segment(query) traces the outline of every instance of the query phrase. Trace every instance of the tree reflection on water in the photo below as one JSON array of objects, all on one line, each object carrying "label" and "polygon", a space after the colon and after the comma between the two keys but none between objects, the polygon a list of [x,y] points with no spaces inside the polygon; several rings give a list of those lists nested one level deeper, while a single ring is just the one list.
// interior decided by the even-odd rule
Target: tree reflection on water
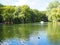
[{"label": "tree reflection on water", "polygon": [[60,45],[60,24],[59,26],[57,21],[56,23],[48,23],[48,37],[50,41],[50,43],[52,43],[54,45]]}]

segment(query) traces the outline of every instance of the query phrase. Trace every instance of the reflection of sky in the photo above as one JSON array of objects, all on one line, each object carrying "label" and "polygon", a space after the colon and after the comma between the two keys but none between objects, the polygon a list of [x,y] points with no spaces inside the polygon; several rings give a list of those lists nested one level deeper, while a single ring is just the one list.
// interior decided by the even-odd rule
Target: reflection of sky
[{"label": "reflection of sky", "polygon": [[[33,36],[32,35],[28,41],[24,41],[19,39],[14,39],[6,40],[0,45],[49,45],[49,43],[47,39],[47,35],[45,31],[44,33],[43,30],[40,34]],[[38,39],[38,35],[40,38],[41,39]]]}]

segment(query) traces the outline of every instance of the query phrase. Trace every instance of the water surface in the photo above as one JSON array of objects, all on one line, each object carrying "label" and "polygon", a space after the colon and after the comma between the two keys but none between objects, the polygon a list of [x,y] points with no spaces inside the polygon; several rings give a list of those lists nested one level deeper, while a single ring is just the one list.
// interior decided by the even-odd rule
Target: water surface
[{"label": "water surface", "polygon": [[12,25],[0,24],[0,45],[60,45],[60,25],[51,23],[46,23],[42,24],[38,23],[30,23],[28,24],[14,24]]}]

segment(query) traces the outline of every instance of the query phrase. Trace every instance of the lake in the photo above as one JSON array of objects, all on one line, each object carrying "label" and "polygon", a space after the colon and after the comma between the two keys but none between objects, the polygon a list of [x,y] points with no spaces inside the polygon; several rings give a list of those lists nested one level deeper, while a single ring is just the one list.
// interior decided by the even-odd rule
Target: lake
[{"label": "lake", "polygon": [[14,24],[12,25],[0,24],[0,45],[60,45],[60,25],[56,23],[54,24],[50,22],[48,24],[47,22],[43,24],[38,23],[34,23],[22,24]]}]

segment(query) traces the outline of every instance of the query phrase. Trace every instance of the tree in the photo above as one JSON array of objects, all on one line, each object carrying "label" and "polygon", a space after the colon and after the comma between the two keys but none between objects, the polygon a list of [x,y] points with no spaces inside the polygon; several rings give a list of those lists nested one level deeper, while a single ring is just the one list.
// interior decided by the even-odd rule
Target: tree
[{"label": "tree", "polygon": [[31,10],[30,7],[28,5],[25,5],[21,6],[21,13],[19,13],[24,15],[24,23],[32,22],[31,21],[31,12],[30,14]]},{"label": "tree", "polygon": [[40,11],[40,13],[41,19],[40,17],[41,21],[47,22],[48,21],[48,17],[46,15],[46,11]]},{"label": "tree", "polygon": [[[46,12],[43,13],[42,11],[39,11],[35,9],[31,9],[28,5],[18,6],[4,6],[6,5],[2,6],[1,4],[0,11],[0,22],[9,23],[31,23],[32,22],[33,23],[34,22],[47,21]],[[2,22],[2,20],[3,20],[3,21]]]},{"label": "tree", "polygon": [[46,21],[44,22],[48,21],[46,14],[46,11],[39,11],[35,9],[34,8],[31,16],[32,21],[35,22]]},{"label": "tree", "polygon": [[60,20],[60,8],[54,8],[49,12],[48,13],[48,20],[55,22],[56,21]]},{"label": "tree", "polygon": [[20,17],[19,14],[21,11],[21,7],[19,6],[15,8],[14,17],[14,18],[13,22],[16,23],[21,23]]},{"label": "tree", "polygon": [[13,21],[14,14],[13,16],[13,14],[15,10],[15,7],[13,6],[5,6],[4,9],[3,18],[5,23],[12,23]]},{"label": "tree", "polygon": [[0,3],[0,7],[3,7],[5,5],[1,4]]},{"label": "tree", "polygon": [[[30,13],[29,15],[30,11],[29,13],[30,9],[29,6],[25,5],[17,7],[17,9],[16,9],[14,14],[15,16],[14,22],[16,23],[26,23],[30,21],[29,18]],[[16,21],[17,22],[15,22],[15,21]]]},{"label": "tree", "polygon": [[0,4],[0,23],[4,22],[3,21],[3,16],[2,16],[4,8],[4,5]]},{"label": "tree", "polygon": [[60,20],[60,6],[59,8],[60,2],[59,1],[55,1],[50,3],[46,14],[47,14],[49,22],[50,21],[51,21],[55,22],[59,20]]},{"label": "tree", "polygon": [[53,8],[57,8],[60,4],[60,2],[55,0],[54,2],[50,2],[47,9],[50,10]]}]

